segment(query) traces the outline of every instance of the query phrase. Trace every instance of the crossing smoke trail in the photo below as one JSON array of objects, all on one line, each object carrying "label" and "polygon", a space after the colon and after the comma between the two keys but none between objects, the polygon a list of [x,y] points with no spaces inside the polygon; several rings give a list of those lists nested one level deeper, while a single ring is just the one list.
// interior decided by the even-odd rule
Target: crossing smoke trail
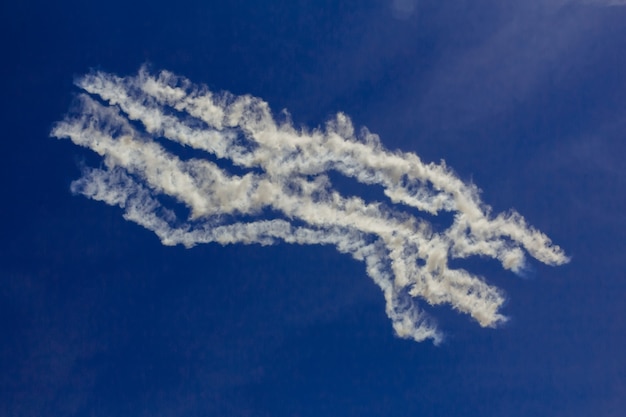
[{"label": "crossing smoke trail", "polygon": [[[423,163],[416,154],[386,151],[376,135],[364,129],[356,134],[349,118],[340,113],[322,129],[308,131],[296,129],[290,122],[276,122],[267,104],[256,97],[216,93],[166,71],[153,76],[143,67],[135,77],[121,77],[101,72],[88,74],[76,82],[84,92],[77,96],[75,111],[54,126],[51,135],[91,149],[104,158],[103,169],[86,169],[80,179],[72,183],[71,191],[124,209],[124,217],[154,232],[166,246],[181,244],[189,248],[199,243],[217,242],[224,245],[237,243],[270,245],[278,242],[331,245],[365,263],[367,273],[381,289],[386,301],[386,311],[399,337],[440,342],[443,338],[433,319],[416,305],[419,297],[431,305],[446,304],[474,318],[481,326],[494,327],[507,319],[498,312],[505,299],[502,292],[466,270],[449,268],[448,259],[480,255],[498,259],[504,268],[520,273],[525,267],[524,251],[545,264],[556,265],[569,261],[562,250],[513,211],[492,216],[489,208],[480,201],[477,187],[462,182],[443,164]],[[392,204],[368,203],[360,198],[340,195],[329,179],[328,172],[336,172],[365,184],[382,186]],[[403,205],[434,215],[443,212],[454,212],[454,222],[447,230],[436,232],[428,222],[400,210]],[[170,151],[174,143],[200,151],[207,157],[182,158]],[[190,209],[186,219],[164,205],[162,196],[170,196]],[[243,174],[231,174],[225,166]]]}]

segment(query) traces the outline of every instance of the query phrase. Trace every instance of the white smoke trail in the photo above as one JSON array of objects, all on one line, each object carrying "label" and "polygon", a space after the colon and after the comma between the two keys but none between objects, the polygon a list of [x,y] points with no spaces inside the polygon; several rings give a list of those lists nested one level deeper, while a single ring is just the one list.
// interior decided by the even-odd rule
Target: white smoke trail
[{"label": "white smoke trail", "polygon": [[[85,170],[83,177],[72,184],[72,191],[125,209],[125,218],[155,232],[164,244],[192,246],[199,243],[257,243],[265,245],[281,241],[300,244],[329,244],[365,263],[368,275],[381,287],[386,301],[386,310],[398,335],[420,341],[430,338],[437,344],[443,337],[432,319],[417,307],[416,297],[434,305],[447,303],[457,310],[469,314],[482,326],[494,326],[506,320],[498,311],[504,301],[503,292],[464,270],[448,268],[448,259],[479,255],[497,258],[505,268],[518,272],[524,270],[524,250],[540,261],[554,266],[569,260],[545,235],[527,225],[523,218],[515,212],[490,216],[490,208],[479,201],[477,187],[463,183],[443,164],[424,164],[416,154],[386,151],[377,136],[364,129],[357,136],[349,118],[341,113],[322,130],[296,130],[290,122],[275,122],[267,104],[258,98],[215,93],[165,71],[155,76],[142,69],[137,76],[123,78],[100,72],[82,77],[76,84],[86,92],[78,95],[75,112],[56,124],[50,134],[92,149],[104,158],[105,168]],[[326,173],[335,171],[365,184],[379,184],[396,207],[341,195],[332,185]],[[435,233],[427,222],[398,210],[403,204],[434,215],[443,211],[454,212],[454,223],[445,231]],[[181,159],[161,143],[174,143],[207,153],[205,158]],[[161,204],[159,195],[172,197],[190,209],[189,219],[182,219]],[[247,173],[240,175],[229,173],[227,167]],[[263,220],[272,212],[274,220]]]}]

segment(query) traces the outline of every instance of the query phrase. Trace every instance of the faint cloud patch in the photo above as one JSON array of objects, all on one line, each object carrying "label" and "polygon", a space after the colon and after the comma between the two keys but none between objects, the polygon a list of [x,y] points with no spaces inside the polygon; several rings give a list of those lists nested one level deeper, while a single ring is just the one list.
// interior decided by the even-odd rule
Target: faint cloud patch
[{"label": "faint cloud patch", "polygon": [[580,3],[587,4],[592,4],[600,6],[626,6],[626,0],[580,0]]},{"label": "faint cloud patch", "polygon": [[393,17],[400,20],[405,20],[411,17],[415,12],[417,8],[417,0],[392,0],[391,8]]},{"label": "faint cloud patch", "polygon": [[595,228],[602,227],[611,232],[626,228],[626,175],[624,171],[622,155],[626,154],[626,145],[623,132],[626,127],[626,120],[616,120],[600,126],[594,126],[591,133],[583,133],[578,137],[557,142],[550,148],[543,150],[529,165],[527,171],[530,175],[537,175],[543,178],[556,178],[555,182],[569,185],[553,191],[558,197],[560,204],[565,204],[570,207],[569,213],[576,216],[575,221],[593,224]]}]

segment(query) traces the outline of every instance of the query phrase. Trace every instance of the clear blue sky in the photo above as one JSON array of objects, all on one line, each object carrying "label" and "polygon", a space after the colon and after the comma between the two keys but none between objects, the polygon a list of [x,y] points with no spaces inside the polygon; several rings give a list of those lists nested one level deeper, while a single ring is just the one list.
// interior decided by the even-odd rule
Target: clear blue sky
[{"label": "clear blue sky", "polygon": [[[3,40],[2,119],[3,243],[0,262],[0,416],[178,417],[197,416],[621,416],[626,408],[626,313],[625,295],[626,177],[622,166],[626,150],[626,7],[607,1],[530,0],[521,5],[511,0],[355,0],[120,2],[46,1],[4,2],[0,7],[0,31]],[[257,95],[267,101],[275,113],[288,109],[296,126],[318,127],[340,110],[379,135],[386,148],[416,153],[426,162],[445,160],[461,179],[480,186],[482,199],[498,213],[513,208],[573,257],[566,266],[550,267],[532,259],[525,278],[504,270],[495,261],[476,257],[456,262],[507,292],[503,313],[511,320],[497,329],[484,328],[446,306],[425,307],[440,323],[447,340],[439,346],[397,338],[392,331],[381,292],[366,275],[364,265],[328,246],[199,245],[191,249],[163,246],[151,232],[123,219],[121,209],[70,194],[70,185],[84,165],[98,167],[102,162],[89,150],[49,137],[53,124],[64,116],[77,92],[73,79],[94,69],[131,76],[146,62],[156,71],[165,68],[217,91]],[[427,218],[438,227],[446,227],[450,217]],[[380,190],[358,190],[365,198],[378,198]]]}]

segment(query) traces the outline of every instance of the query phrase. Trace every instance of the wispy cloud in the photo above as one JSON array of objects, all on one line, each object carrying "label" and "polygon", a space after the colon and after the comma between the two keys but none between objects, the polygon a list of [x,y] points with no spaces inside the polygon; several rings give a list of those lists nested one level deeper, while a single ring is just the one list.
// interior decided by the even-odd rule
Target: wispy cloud
[{"label": "wispy cloud", "polygon": [[393,17],[402,20],[407,19],[412,16],[415,12],[417,8],[418,4],[418,0],[391,0],[391,8]]},{"label": "wispy cloud", "polygon": [[626,0],[580,0],[581,3],[590,4],[601,6],[626,6]]},{"label": "wispy cloud", "polygon": [[[266,102],[254,97],[217,94],[166,71],[154,76],[142,68],[137,76],[122,77],[100,72],[81,77],[76,84],[86,92],[77,96],[76,111],[54,126],[51,135],[92,149],[104,158],[104,169],[86,169],[82,178],[72,183],[72,191],[123,208],[125,218],[154,231],[165,245],[183,244],[188,247],[201,243],[216,242],[222,244],[273,244],[278,242],[331,245],[365,263],[367,273],[383,291],[388,315],[398,336],[420,340],[431,339],[437,344],[443,337],[434,320],[418,307],[417,298],[433,305],[446,304],[474,318],[480,325],[492,327],[507,320],[499,311],[505,299],[502,291],[469,272],[449,267],[449,259],[480,255],[498,259],[504,268],[520,273],[525,267],[524,251],[545,264],[558,265],[568,261],[562,250],[515,212],[492,215],[490,208],[480,201],[477,187],[462,182],[443,164],[423,163],[416,154],[386,151],[376,135],[363,128],[358,134],[347,116],[340,113],[322,129],[298,130],[289,122],[276,122]],[[382,186],[389,202],[369,203],[358,197],[344,196],[334,187],[327,173],[334,171],[365,184]],[[435,231],[428,222],[401,209],[406,206],[433,215],[443,212],[454,212],[453,224],[447,230]],[[206,157],[182,158],[172,152],[162,140],[205,152]],[[186,219],[164,205],[162,196],[171,197],[188,207],[191,213]]]}]

